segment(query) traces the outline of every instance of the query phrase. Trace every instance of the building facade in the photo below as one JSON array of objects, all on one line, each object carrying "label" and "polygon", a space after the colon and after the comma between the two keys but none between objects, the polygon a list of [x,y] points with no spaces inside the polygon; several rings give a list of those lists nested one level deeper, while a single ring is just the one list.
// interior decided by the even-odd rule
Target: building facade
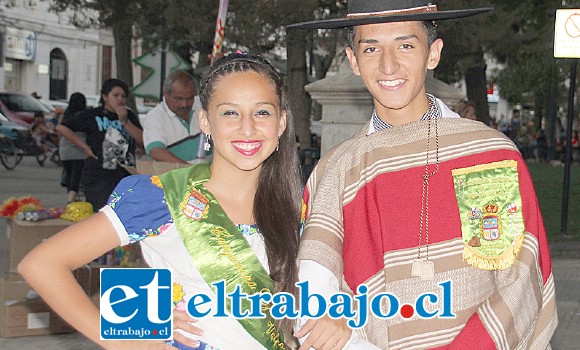
[{"label": "building facade", "polygon": [[96,29],[80,30],[69,24],[68,14],[56,14],[49,11],[50,2],[40,1],[27,1],[16,1],[13,7],[0,9],[0,34],[1,38],[0,73],[0,90],[24,92],[30,94],[35,92],[47,100],[68,100],[71,93],[80,92],[89,95],[98,94],[102,81],[114,75],[114,57],[113,53],[114,41],[110,32]]}]

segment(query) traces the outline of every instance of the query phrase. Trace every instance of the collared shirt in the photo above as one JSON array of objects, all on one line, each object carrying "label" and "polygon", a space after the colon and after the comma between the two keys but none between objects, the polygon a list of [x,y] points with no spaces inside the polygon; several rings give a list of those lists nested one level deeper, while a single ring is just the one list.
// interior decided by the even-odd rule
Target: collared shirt
[{"label": "collared shirt", "polygon": [[146,151],[148,155],[151,149],[159,147],[166,148],[177,157],[189,162],[195,161],[198,157],[199,148],[202,147],[199,136],[188,140],[172,147],[167,147],[192,135],[201,135],[196,111],[197,112],[201,107],[198,95],[196,95],[188,123],[171,111],[164,100],[147,114],[142,122],[144,131],[143,136]]},{"label": "collared shirt", "polygon": [[[436,98],[432,95],[426,93],[428,100],[428,110],[419,120],[427,120],[441,117],[441,111],[439,107],[436,102]],[[389,123],[384,121],[376,115],[376,110],[374,110],[372,116],[372,120],[371,118],[373,130],[368,132],[369,134],[375,131],[378,131],[394,127]]]}]

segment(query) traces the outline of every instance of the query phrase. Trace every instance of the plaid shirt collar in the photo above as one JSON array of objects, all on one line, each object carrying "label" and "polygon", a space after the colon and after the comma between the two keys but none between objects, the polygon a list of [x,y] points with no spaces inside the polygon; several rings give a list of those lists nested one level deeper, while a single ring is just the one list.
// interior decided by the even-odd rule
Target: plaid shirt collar
[{"label": "plaid shirt collar", "polygon": [[[422,116],[420,120],[427,120],[440,117],[441,113],[440,109],[436,102],[434,95],[426,94],[428,99],[428,103],[429,107],[427,112]],[[380,119],[376,113],[376,110],[374,110],[372,116],[372,120],[374,131],[378,131],[394,127],[392,125]]]}]

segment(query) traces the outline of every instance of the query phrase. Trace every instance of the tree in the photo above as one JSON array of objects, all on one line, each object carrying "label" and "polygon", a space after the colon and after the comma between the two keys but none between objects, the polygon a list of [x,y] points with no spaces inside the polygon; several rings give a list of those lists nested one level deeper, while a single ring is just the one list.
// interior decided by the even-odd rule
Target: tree
[{"label": "tree", "polygon": [[[541,128],[542,119],[546,118],[546,135],[550,148],[554,146],[554,132],[556,120],[556,107],[561,96],[562,83],[566,80],[563,74],[568,70],[553,58],[553,46],[555,9],[563,4],[559,1],[529,0],[514,2],[508,2],[497,0],[470,2],[459,0],[445,2],[450,7],[456,8],[465,7],[494,6],[496,11],[486,16],[481,16],[440,24],[440,32],[445,38],[444,59],[436,73],[446,81],[457,81],[461,75],[465,75],[468,99],[476,101],[478,117],[485,113],[487,106],[487,99],[483,91],[485,75],[491,77],[491,83],[498,85],[500,96],[512,104],[520,104],[533,107],[536,114],[535,128]],[[486,72],[483,53],[503,64],[503,69],[496,72]],[[475,90],[470,86],[479,86]]]},{"label": "tree", "polygon": [[169,49],[181,52],[184,58],[189,62],[192,51],[199,52],[199,60],[196,66],[201,67],[209,65],[208,55],[211,55],[219,1],[199,1],[174,0],[169,2],[165,0],[141,0],[140,12],[138,18],[135,22],[135,37],[139,38],[145,51],[155,51],[159,49]]},{"label": "tree", "polygon": [[497,0],[498,12],[504,15],[501,21],[508,29],[506,42],[498,42],[493,47],[493,52],[505,65],[505,69],[498,73],[496,80],[500,90],[500,95],[513,104],[532,105],[536,115],[535,126],[538,130],[544,124],[549,151],[549,160],[554,155],[553,150],[555,146],[555,131],[557,119],[557,106],[563,104],[564,90],[564,82],[567,78],[568,67],[566,60],[556,60],[553,56],[555,16],[555,10],[563,5],[558,1],[529,0],[524,2],[508,6]]},{"label": "tree", "polygon": [[[467,99],[475,103],[477,119],[489,125],[490,120],[487,99],[487,81],[486,77],[487,65],[483,54],[489,50],[491,38],[495,35],[499,35],[495,20],[494,14],[481,14],[473,17],[438,22],[438,31],[444,42],[443,57],[435,73],[436,77],[450,83],[458,81],[464,76],[466,84]],[[441,10],[452,9],[486,7],[490,6],[489,1],[473,1],[453,0],[441,3]]]}]

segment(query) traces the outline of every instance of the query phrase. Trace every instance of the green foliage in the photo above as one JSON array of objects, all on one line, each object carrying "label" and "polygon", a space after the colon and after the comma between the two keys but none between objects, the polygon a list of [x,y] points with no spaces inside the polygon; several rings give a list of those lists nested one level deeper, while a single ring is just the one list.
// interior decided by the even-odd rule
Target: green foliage
[{"label": "green foliage", "polygon": [[[528,165],[533,182],[535,188],[547,233],[550,240],[557,240],[561,230],[563,187],[564,166],[553,166],[543,163],[540,164],[530,163]],[[580,197],[580,167],[576,165],[571,167],[569,203],[567,231],[569,235],[580,236],[580,204],[578,200]]]},{"label": "green foliage", "polygon": [[135,32],[137,37],[141,39],[145,49],[156,49],[162,47],[175,48],[187,43],[195,47],[200,45],[211,46],[216,20],[219,1],[196,1],[174,0],[170,2],[163,0],[141,0],[139,10],[135,23]]},{"label": "green foliage", "polygon": [[[106,27],[110,28],[118,23],[134,20],[127,14],[137,13],[139,6],[140,0],[125,0],[121,1],[115,0],[51,0],[50,10],[57,13],[66,13],[69,17],[70,23],[81,29],[86,28],[93,28]],[[123,14],[115,9],[124,9]]]},{"label": "green foliage", "polygon": [[[437,78],[450,83],[459,81],[470,67],[484,66],[482,52],[487,52],[493,38],[499,34],[497,26],[495,24],[495,13],[488,13],[462,19],[443,21],[437,22],[439,35],[443,40],[444,44],[443,53],[443,57],[434,73]],[[438,7],[442,10],[487,7],[491,7],[490,1],[477,0],[477,1],[451,0],[438,3]]]},{"label": "green foliage", "polygon": [[500,88],[500,95],[512,103],[522,103],[524,95],[529,94],[544,98],[549,96],[550,78],[555,78],[563,82],[564,77],[556,76],[560,70],[556,68],[557,62],[553,57],[555,11],[557,3],[550,1],[529,0],[524,2],[512,3],[496,1],[498,17],[504,28],[506,36],[506,40],[497,40],[496,44],[491,47],[491,52],[506,65],[504,70],[497,74],[497,83]]}]

